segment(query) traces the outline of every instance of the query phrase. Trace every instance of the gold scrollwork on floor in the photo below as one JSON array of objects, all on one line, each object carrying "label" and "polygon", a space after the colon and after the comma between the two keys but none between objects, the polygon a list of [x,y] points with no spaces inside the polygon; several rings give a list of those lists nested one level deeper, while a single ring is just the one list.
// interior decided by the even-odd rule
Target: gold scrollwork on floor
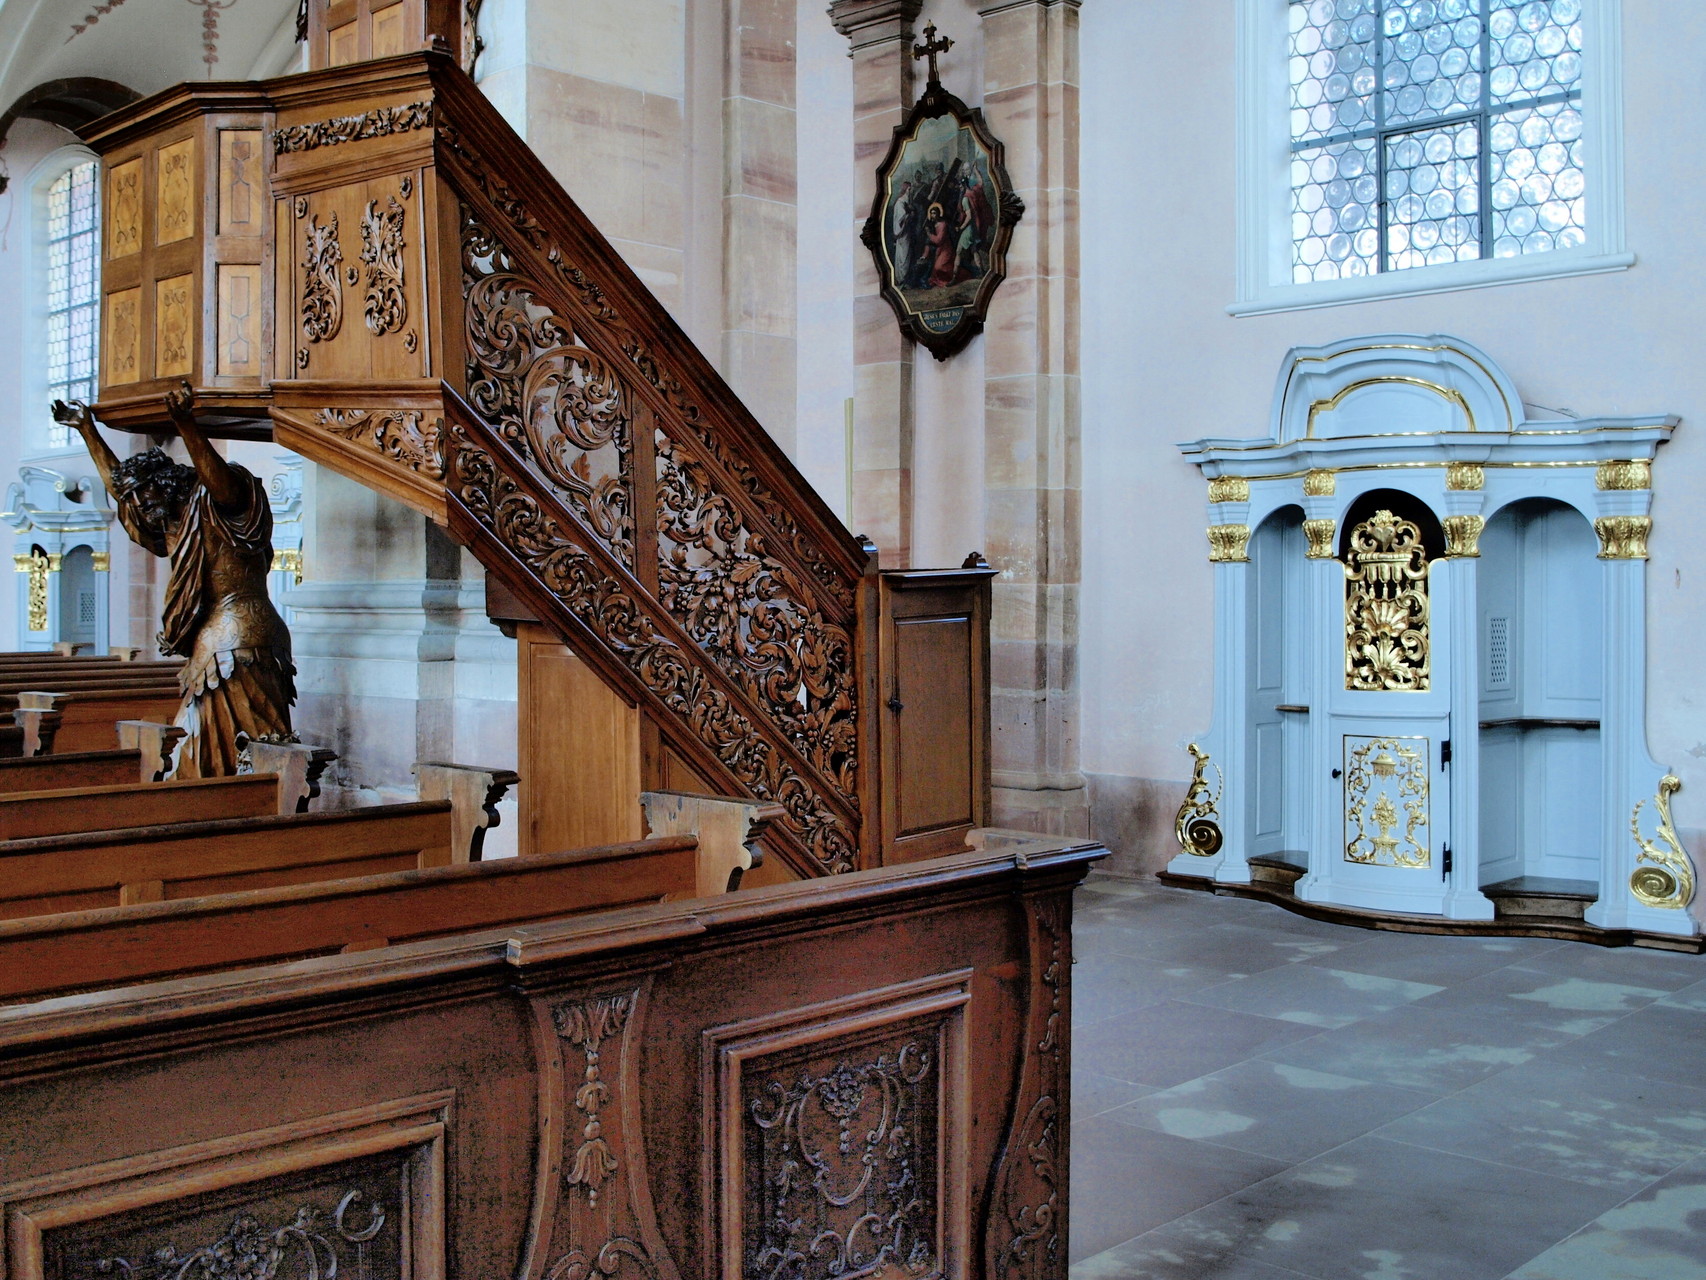
[{"label": "gold scrollwork on floor", "polygon": [[1209,526],[1207,533],[1210,546],[1209,563],[1239,563],[1248,561],[1248,545],[1250,534],[1249,527],[1240,523]]},{"label": "gold scrollwork on floor", "polygon": [[[1345,735],[1344,806],[1347,838],[1345,856],[1348,862],[1402,868],[1426,868],[1431,862],[1428,837],[1430,782],[1428,763],[1430,752],[1429,740],[1421,737],[1364,737]],[[1397,834],[1400,823],[1404,824],[1402,835]]]},{"label": "gold scrollwork on floor", "polygon": [[1652,522],[1649,516],[1614,516],[1597,518],[1593,524],[1601,544],[1599,559],[1629,559],[1644,560],[1648,558],[1647,540],[1650,534]]},{"label": "gold scrollwork on floor", "polygon": [[1302,527],[1308,540],[1306,558],[1317,559],[1334,559],[1335,548],[1336,520],[1329,518],[1305,520]]},{"label": "gold scrollwork on floor", "polygon": [[1695,896],[1695,876],[1692,861],[1682,845],[1673,825],[1670,810],[1670,797],[1681,788],[1681,781],[1673,775],[1667,775],[1660,780],[1653,806],[1659,820],[1654,835],[1663,846],[1647,839],[1641,831],[1640,816],[1645,800],[1637,802],[1631,818],[1631,831],[1640,850],[1637,867],[1630,879],[1630,890],[1640,902],[1649,907],[1677,909],[1686,908]]},{"label": "gold scrollwork on floor", "polygon": [[1430,657],[1428,577],[1429,563],[1420,528],[1414,523],[1382,509],[1352,529],[1346,560],[1346,688],[1355,691],[1427,691],[1430,686]]},{"label": "gold scrollwork on floor", "polygon": [[[1218,821],[1218,801],[1224,789],[1224,776],[1218,765],[1194,742],[1186,747],[1194,761],[1193,776],[1186,796],[1176,816],[1175,827],[1176,837],[1184,853],[1208,858],[1218,852],[1223,845],[1223,833]],[[1212,764],[1218,779],[1212,790],[1206,781],[1206,771]]]}]

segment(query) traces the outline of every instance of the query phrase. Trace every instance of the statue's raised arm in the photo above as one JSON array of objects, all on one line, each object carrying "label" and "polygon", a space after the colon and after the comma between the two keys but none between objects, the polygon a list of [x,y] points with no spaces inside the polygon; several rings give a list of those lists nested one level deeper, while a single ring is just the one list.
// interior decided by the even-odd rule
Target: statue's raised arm
[{"label": "statue's raised arm", "polygon": [[93,414],[84,402],[53,400],[50,410],[55,421],[74,430],[83,439],[105,487],[111,491],[114,473],[119,464],[115,454],[100,435]]},{"label": "statue's raised arm", "polygon": [[246,495],[244,482],[213,446],[196,422],[194,414],[194,390],[186,380],[179,390],[166,394],[166,406],[200,480],[217,503],[227,509],[244,503]]}]

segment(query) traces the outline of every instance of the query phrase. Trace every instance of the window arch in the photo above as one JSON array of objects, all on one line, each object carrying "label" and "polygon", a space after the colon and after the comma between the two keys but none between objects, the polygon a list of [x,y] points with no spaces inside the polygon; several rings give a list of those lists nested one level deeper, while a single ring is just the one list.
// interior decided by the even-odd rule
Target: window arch
[{"label": "window arch", "polygon": [[[37,254],[44,301],[38,349],[45,374],[46,399],[95,401],[98,390],[98,362],[100,281],[100,245],[99,161],[80,150],[59,154],[58,161],[37,183],[39,201]],[[50,451],[65,450],[74,444],[69,429],[48,421],[38,439]]]}]

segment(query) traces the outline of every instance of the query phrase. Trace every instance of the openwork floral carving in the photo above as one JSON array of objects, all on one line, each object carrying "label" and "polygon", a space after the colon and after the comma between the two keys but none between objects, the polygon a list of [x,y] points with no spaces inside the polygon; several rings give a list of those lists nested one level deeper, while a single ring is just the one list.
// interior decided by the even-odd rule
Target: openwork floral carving
[{"label": "openwork floral carving", "polygon": [[1419,526],[1382,509],[1352,529],[1346,559],[1346,689],[1370,691],[1428,691],[1430,684],[1428,557]]},{"label": "openwork floral carving", "polygon": [[462,232],[469,403],[494,423],[505,440],[520,450],[630,570],[635,566],[632,496],[632,410],[620,382],[604,361],[576,340],[572,324],[540,301],[535,287],[515,270],[508,252],[466,210]]},{"label": "openwork floral carving", "polygon": [[403,328],[408,316],[403,261],[405,208],[393,197],[388,197],[386,207],[381,211],[376,200],[367,202],[361,224],[362,246],[360,257],[366,265],[366,293],[364,311],[366,326],[378,337]]},{"label": "openwork floral carving", "polygon": [[1347,836],[1345,859],[1353,863],[1403,868],[1422,868],[1430,865],[1428,740],[1414,737],[1345,736],[1344,796]]},{"label": "openwork floral carving", "polygon": [[326,224],[321,224],[316,216],[309,216],[304,239],[303,286],[300,306],[302,335],[310,343],[329,341],[340,332],[343,312],[342,289],[338,269],[343,260],[337,215],[333,213]]},{"label": "openwork floral carving", "polygon": [[441,418],[427,422],[424,412],[414,410],[322,409],[316,415],[316,423],[338,438],[365,445],[428,478],[440,480],[445,474]]},{"label": "openwork floral carving", "polygon": [[544,254],[561,283],[573,290],[589,321],[596,321],[648,385],[661,395],[679,422],[750,501],[749,507],[807,572],[830,606],[847,618],[855,603],[858,578],[835,566],[814,539],[801,528],[784,503],[705,418],[698,404],[679,380],[668,372],[612,303],[601,286],[555,244],[518,194],[489,171],[479,156],[465,145],[459,132],[447,122],[437,124],[437,139],[477,188],[531,248]]},{"label": "openwork floral carving", "polygon": [[274,151],[278,155],[314,150],[320,147],[389,136],[430,127],[433,121],[433,104],[429,99],[408,104],[380,107],[364,113],[278,129],[273,132]]},{"label": "openwork floral carving", "polygon": [[765,534],[748,526],[732,503],[714,489],[711,470],[685,454],[661,431],[656,436],[658,480],[659,596],[664,605],[701,647],[783,727],[803,755],[851,802],[855,803],[856,736],[853,645],[849,631],[808,608],[809,595],[790,569],[772,554]]},{"label": "openwork floral carving", "polygon": [[939,1069],[931,1043],[908,1038],[837,1060],[826,1071],[807,1063],[783,1075],[754,1075],[744,1086],[745,1125],[743,1275],[772,1277],[931,1274],[938,1267],[937,1190]]},{"label": "openwork floral carving", "polygon": [[185,1253],[168,1241],[135,1262],[119,1256],[99,1260],[93,1268],[95,1274],[128,1277],[137,1280],[270,1280],[283,1274],[333,1278],[342,1272],[356,1276],[369,1274],[366,1246],[378,1236],[389,1220],[382,1205],[366,1205],[367,1221],[357,1228],[351,1221],[351,1212],[364,1199],[360,1190],[345,1192],[328,1219],[324,1211],[310,1204],[299,1207],[290,1221],[271,1227],[249,1213],[238,1213],[223,1237]]},{"label": "openwork floral carving", "polygon": [[826,872],[848,871],[855,866],[856,840],[851,828],[793,768],[786,755],[740,708],[713,676],[710,665],[690,658],[671,637],[649,603],[635,596],[569,536],[563,522],[551,516],[513,477],[500,471],[490,453],[459,423],[452,425],[453,454],[451,491],[470,515],[488,529],[631,673],[757,796],[783,805],[787,825]]}]

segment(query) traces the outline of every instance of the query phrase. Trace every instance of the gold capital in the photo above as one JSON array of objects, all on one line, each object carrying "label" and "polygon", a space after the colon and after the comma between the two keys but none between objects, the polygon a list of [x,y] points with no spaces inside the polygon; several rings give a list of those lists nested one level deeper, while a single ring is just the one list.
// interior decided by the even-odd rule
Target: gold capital
[{"label": "gold capital", "polygon": [[1643,560],[1648,558],[1647,542],[1652,526],[1652,518],[1644,516],[1612,516],[1595,519],[1594,526],[1601,543],[1599,558]]},{"label": "gold capital", "polygon": [[91,551],[91,564],[94,571],[99,572],[110,572],[110,551]]},{"label": "gold capital", "polygon": [[1651,489],[1651,463],[1643,460],[1605,462],[1599,465],[1596,471],[1596,487],[1603,491],[1635,491]]},{"label": "gold capital", "polygon": [[1212,479],[1209,483],[1208,501],[1212,504],[1218,504],[1232,502],[1247,502],[1251,494],[1248,481],[1240,477],[1222,476]]},{"label": "gold capital", "polygon": [[1249,561],[1247,552],[1250,530],[1246,525],[1239,524],[1211,525],[1207,532],[1210,545],[1209,563],[1235,563]]},{"label": "gold capital", "polygon": [[1453,462],[1448,464],[1446,480],[1448,490],[1459,491],[1477,491],[1483,489],[1485,481],[1484,468],[1480,463]]},{"label": "gold capital", "polygon": [[1304,481],[1304,492],[1306,496],[1333,496],[1336,491],[1336,473],[1331,469],[1318,468],[1307,471]]},{"label": "gold capital", "polygon": [[1484,518],[1478,515],[1453,515],[1445,517],[1442,522],[1446,538],[1446,556],[1457,558],[1479,558],[1478,540],[1485,526]]},{"label": "gold capital", "polygon": [[15,553],[13,557],[15,570],[20,573],[27,573],[31,571],[32,565],[32,556],[27,553]]},{"label": "gold capital", "polygon": [[1330,518],[1305,520],[1302,527],[1308,539],[1307,559],[1334,559],[1334,546],[1336,530],[1336,521]]}]

